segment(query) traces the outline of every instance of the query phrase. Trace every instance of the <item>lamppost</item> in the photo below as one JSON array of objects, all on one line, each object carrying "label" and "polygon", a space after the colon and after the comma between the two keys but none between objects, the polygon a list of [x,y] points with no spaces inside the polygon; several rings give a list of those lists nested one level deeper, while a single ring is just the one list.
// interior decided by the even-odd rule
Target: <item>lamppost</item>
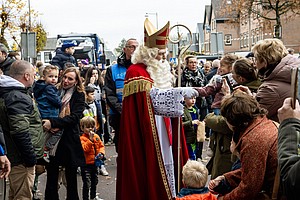
[{"label": "lamppost", "polygon": [[148,17],[150,15],[155,15],[156,17],[156,27],[158,30],[158,14],[156,11],[155,13],[151,13],[147,12],[145,16],[146,17]]},{"label": "lamppost", "polygon": [[28,27],[30,33],[31,30],[31,11],[30,0],[28,0],[28,4],[29,14],[29,24]]}]

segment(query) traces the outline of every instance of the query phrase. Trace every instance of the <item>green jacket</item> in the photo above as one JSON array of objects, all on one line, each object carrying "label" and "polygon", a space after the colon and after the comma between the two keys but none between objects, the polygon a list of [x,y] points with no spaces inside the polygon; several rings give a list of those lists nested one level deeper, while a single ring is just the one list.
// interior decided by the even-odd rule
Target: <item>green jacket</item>
[{"label": "green jacket", "polygon": [[210,145],[212,150],[214,153],[213,157],[210,160],[207,165],[207,169],[208,169],[211,175],[212,179],[216,178],[218,176],[230,171],[233,163],[232,156],[230,149],[230,147],[232,136],[232,132],[228,127],[224,119],[221,115],[215,115],[211,113],[206,116],[205,121],[206,126],[212,129],[213,133],[210,139],[213,143],[214,144]]},{"label": "green jacket", "polygon": [[300,193],[300,174],[299,176],[300,168],[300,163],[299,150],[298,146],[300,141],[300,120],[293,118],[282,121],[279,127],[278,148],[278,155],[280,170],[281,179],[285,193],[288,199],[299,199]]},{"label": "green jacket", "polygon": [[[191,115],[189,111],[185,106],[184,108],[184,114],[182,118],[183,125],[186,141],[187,144],[194,144],[196,142],[197,134],[196,130],[194,128],[194,124],[193,126],[192,121],[193,121]],[[197,112],[198,120],[199,118],[199,112]]]},{"label": "green jacket", "polygon": [[1,76],[0,81],[0,123],[2,127],[6,144],[8,158],[13,166],[23,164],[29,167],[35,165],[37,159],[42,158],[45,139],[43,131],[41,119],[37,108],[28,92],[21,83],[10,77],[6,76]]}]

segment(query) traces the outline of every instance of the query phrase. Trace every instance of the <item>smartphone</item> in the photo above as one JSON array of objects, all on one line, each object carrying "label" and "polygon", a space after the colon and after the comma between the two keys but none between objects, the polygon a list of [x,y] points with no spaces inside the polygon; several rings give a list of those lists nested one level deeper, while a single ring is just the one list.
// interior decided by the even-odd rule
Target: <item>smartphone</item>
[{"label": "smartphone", "polygon": [[224,77],[226,81],[229,86],[230,90],[230,93],[234,92],[233,91],[233,87],[230,81],[228,76],[223,76],[223,79]]},{"label": "smartphone", "polygon": [[292,99],[291,104],[292,104],[291,106],[294,110],[295,108],[296,100],[298,99],[299,102],[300,96],[300,82],[299,82],[300,80],[299,75],[300,71],[298,67],[296,68],[292,68],[291,71],[291,97]]}]

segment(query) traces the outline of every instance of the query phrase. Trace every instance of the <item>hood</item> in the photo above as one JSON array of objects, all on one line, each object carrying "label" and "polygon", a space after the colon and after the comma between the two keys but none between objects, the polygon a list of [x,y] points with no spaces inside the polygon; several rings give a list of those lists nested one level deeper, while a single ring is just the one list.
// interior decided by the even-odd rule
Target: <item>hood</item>
[{"label": "hood", "polygon": [[126,67],[127,68],[131,65],[132,65],[131,59],[127,60],[126,57],[125,53],[123,52],[118,56],[117,61],[118,64]]},{"label": "hood", "polygon": [[35,82],[33,89],[34,96],[35,98],[41,96],[41,94],[46,87],[48,85],[46,85],[44,80],[39,80]]},{"label": "hood", "polygon": [[9,76],[5,75],[0,75],[0,88],[16,87],[20,87],[25,88],[25,87],[22,83],[15,79]]},{"label": "hood", "polygon": [[291,69],[300,66],[300,59],[292,55],[288,54],[287,56],[283,58],[279,64],[278,64],[270,75],[264,78],[264,81],[269,81],[275,79],[278,81],[290,83],[291,81]]},{"label": "hood", "polygon": [[6,76],[7,75],[8,75],[9,70],[11,65],[15,60],[9,57],[8,57],[3,61],[4,62],[0,64],[0,68]]},{"label": "hood", "polygon": [[56,49],[55,53],[58,54],[63,54],[63,51],[59,48],[57,49]]},{"label": "hood", "polygon": [[13,89],[17,88],[22,89],[26,89],[24,85],[20,82],[13,78],[5,75],[0,75],[0,96],[5,93],[12,90]]}]

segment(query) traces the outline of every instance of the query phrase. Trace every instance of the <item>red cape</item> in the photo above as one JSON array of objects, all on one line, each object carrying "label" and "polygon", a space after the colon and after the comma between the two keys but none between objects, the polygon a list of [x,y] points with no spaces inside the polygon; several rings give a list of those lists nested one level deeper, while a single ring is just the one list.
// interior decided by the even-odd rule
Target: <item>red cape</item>
[{"label": "red cape", "polygon": [[[149,92],[152,86],[153,82],[146,70],[146,66],[142,64],[137,64],[130,66],[126,73],[125,84],[124,83],[121,123],[119,143],[119,149],[117,161],[117,183],[116,200],[140,199],[147,200],[163,200],[172,199],[171,192],[166,175],[161,153],[160,145],[155,122],[154,112]],[[188,152],[185,143],[183,132],[181,132],[181,163],[181,170],[188,158]],[[177,133],[178,125],[172,122],[173,141],[173,145],[176,150],[174,153],[174,165],[177,166],[177,143],[178,145]],[[177,173],[175,170],[175,175],[177,178]]]}]

